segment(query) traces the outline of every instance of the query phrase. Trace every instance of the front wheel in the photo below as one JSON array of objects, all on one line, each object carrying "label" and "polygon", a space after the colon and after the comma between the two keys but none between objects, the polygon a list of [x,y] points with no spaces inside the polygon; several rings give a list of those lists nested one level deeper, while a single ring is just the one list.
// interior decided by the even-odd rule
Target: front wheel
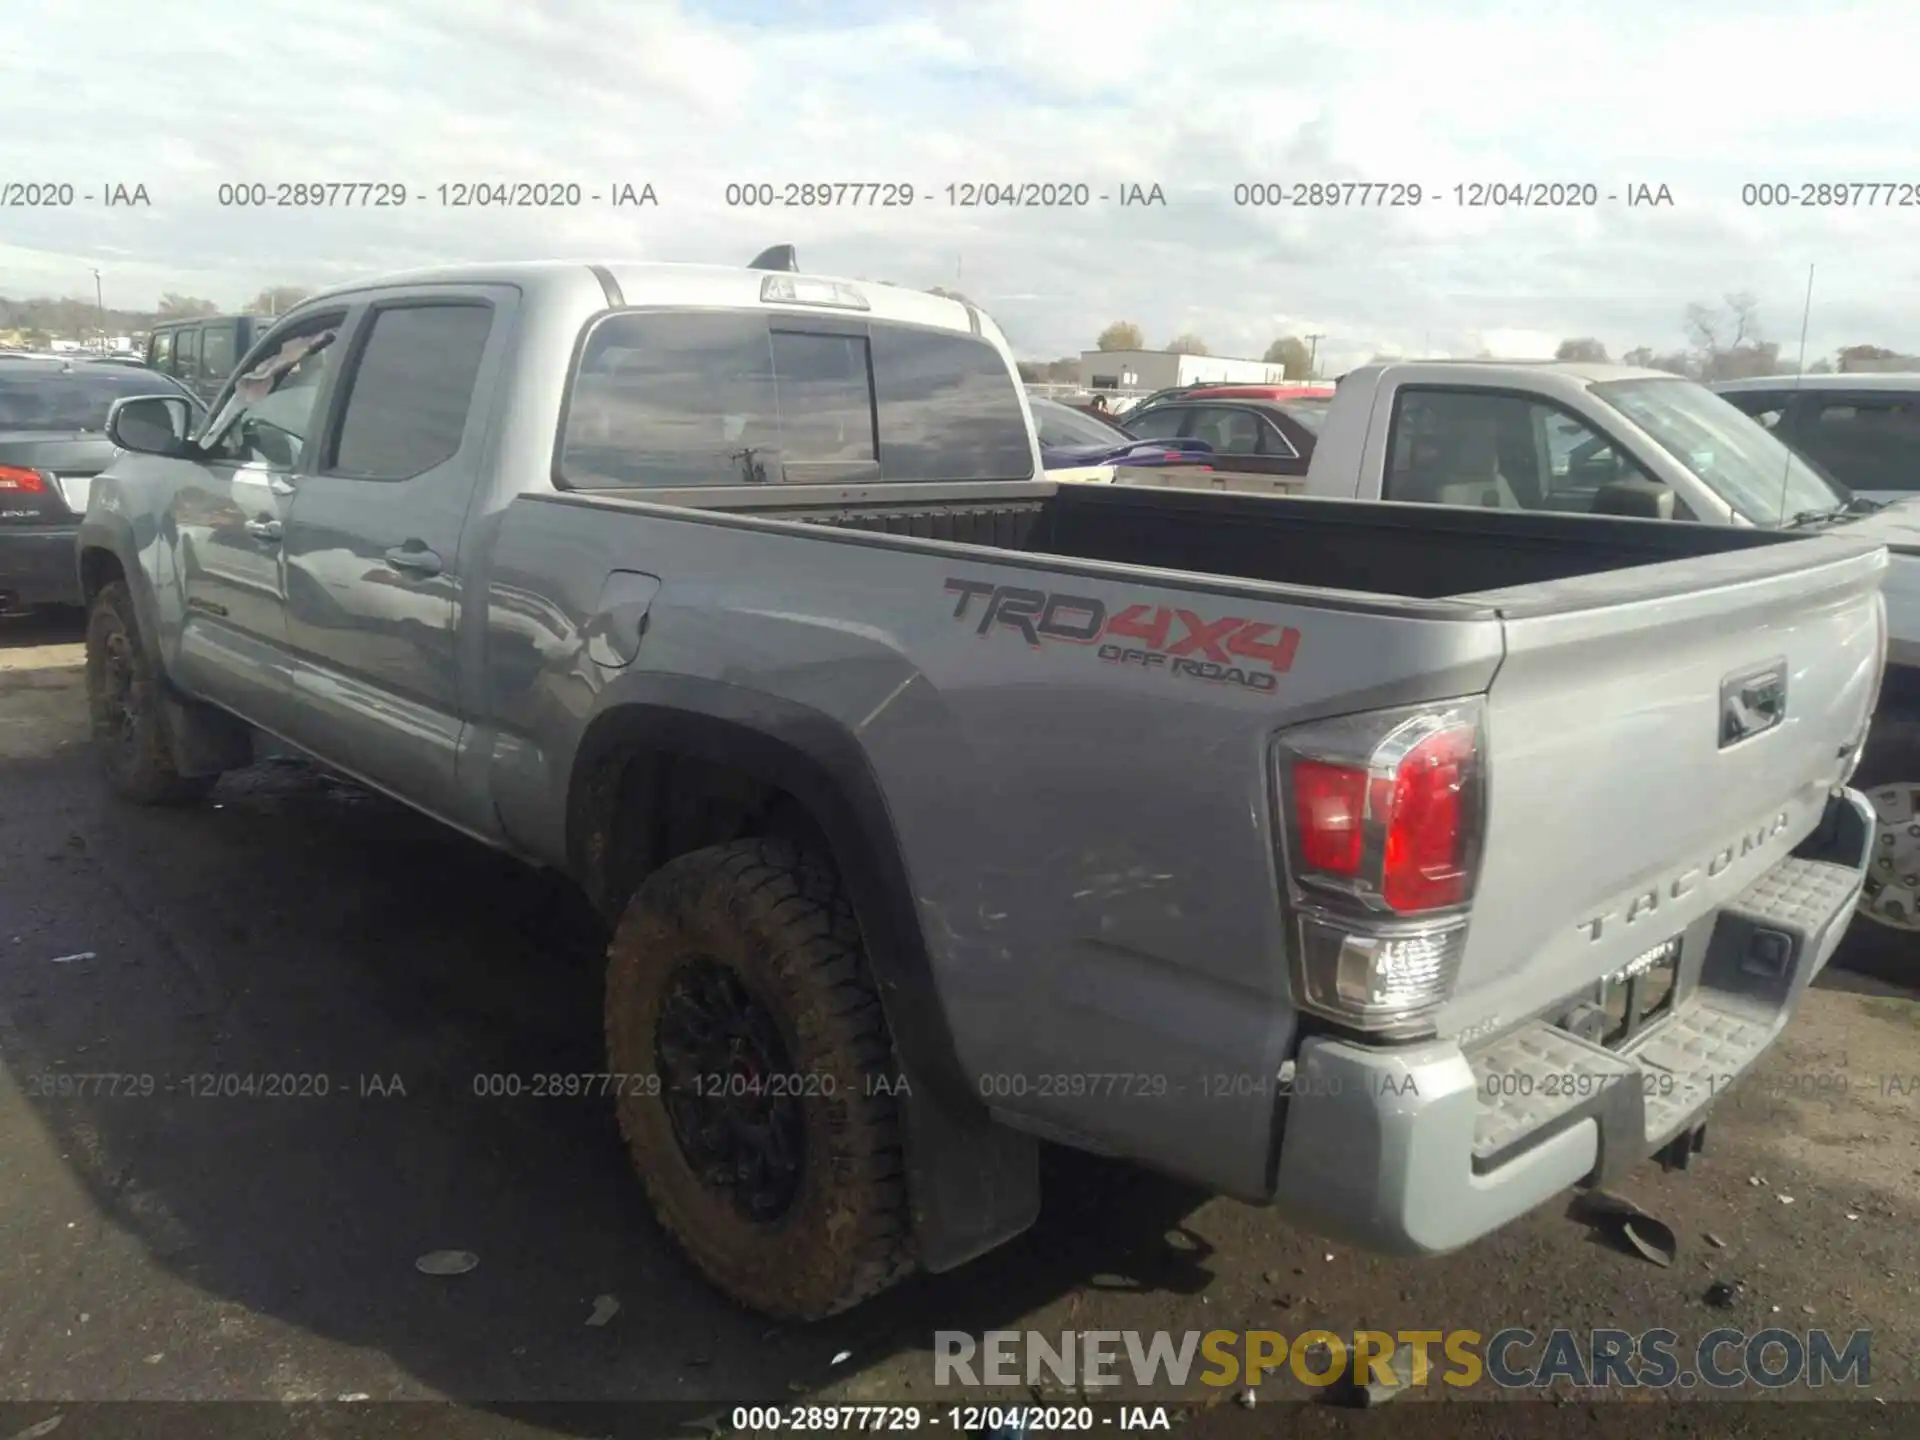
[{"label": "front wheel", "polygon": [[710,847],[672,860],[634,894],[609,948],[605,1024],[622,1132],[658,1220],[711,1282],[742,1305],[779,1319],[815,1320],[842,1311],[883,1289],[911,1269],[911,1240],[898,1100],[904,1088],[850,905],[829,863],[782,841],[750,839]]},{"label": "front wheel", "polygon": [[218,777],[181,775],[175,765],[161,697],[158,671],[142,640],[130,592],[122,580],[105,585],[90,603],[86,643],[86,684],[93,749],[112,787],[120,797],[142,805],[177,805],[205,796]]}]

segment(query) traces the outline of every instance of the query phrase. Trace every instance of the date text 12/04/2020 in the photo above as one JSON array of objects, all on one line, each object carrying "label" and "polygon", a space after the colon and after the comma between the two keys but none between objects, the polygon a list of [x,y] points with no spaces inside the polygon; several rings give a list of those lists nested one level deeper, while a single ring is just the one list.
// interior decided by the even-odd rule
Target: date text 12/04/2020
[{"label": "date text 12/04/2020", "polygon": [[1571,209],[1618,205],[1628,208],[1673,208],[1676,202],[1670,186],[1664,182],[1526,181],[1476,181],[1437,186],[1408,181],[1259,180],[1236,183],[1231,190],[1232,203],[1238,208],[1304,208],[1308,209],[1375,208],[1397,209],[1447,205],[1471,209]]},{"label": "date text 12/04/2020", "polygon": [[721,198],[728,208],[793,209],[852,207],[902,210],[918,204],[966,209],[1071,209],[1104,206],[1165,208],[1168,203],[1167,189],[1157,182],[1050,180],[982,180],[945,183],[933,186],[905,181],[738,181],[725,184]]},{"label": "date text 12/04/2020", "polygon": [[645,180],[617,179],[589,182],[559,179],[534,181],[477,179],[439,182],[423,186],[397,181],[360,181],[224,182],[215,189],[214,202],[223,209],[400,209],[411,205],[455,209],[499,209],[658,208],[661,200],[654,184]]},{"label": "date text 12/04/2020", "polygon": [[29,1097],[52,1101],[141,1100],[164,1096],[193,1100],[320,1100],[343,1097],[363,1099],[406,1098],[406,1081],[397,1073],[361,1073],[337,1076],[327,1072],[254,1072],[214,1071],[164,1076],[150,1072],[89,1072],[49,1071],[27,1074],[24,1087]]},{"label": "date text 12/04/2020", "polygon": [[1167,1406],[1154,1404],[962,1404],[941,1406],[906,1404],[843,1404],[739,1406],[731,1412],[731,1431],[742,1434],[828,1433],[944,1430],[960,1436],[1050,1434],[1102,1430],[1172,1430],[1174,1421]]}]

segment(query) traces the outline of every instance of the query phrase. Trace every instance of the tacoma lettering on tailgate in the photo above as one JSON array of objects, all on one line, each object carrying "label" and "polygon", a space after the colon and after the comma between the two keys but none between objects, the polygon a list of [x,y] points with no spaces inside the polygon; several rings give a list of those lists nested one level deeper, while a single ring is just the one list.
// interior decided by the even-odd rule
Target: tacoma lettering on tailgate
[{"label": "tacoma lettering on tailgate", "polygon": [[1235,616],[1208,619],[1183,608],[1137,603],[1113,613],[1097,598],[949,577],[944,589],[958,597],[952,616],[957,620],[977,620],[975,634],[983,636],[1003,630],[1019,634],[1033,649],[1054,642],[1097,647],[1098,658],[1109,663],[1265,692],[1277,689],[1277,676],[1290,670],[1301,635],[1297,629]]}]

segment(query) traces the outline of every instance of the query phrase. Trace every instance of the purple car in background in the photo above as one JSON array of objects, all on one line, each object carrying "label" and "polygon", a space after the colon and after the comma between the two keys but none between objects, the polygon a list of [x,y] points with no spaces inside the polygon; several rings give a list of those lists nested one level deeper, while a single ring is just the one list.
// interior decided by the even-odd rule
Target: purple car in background
[{"label": "purple car in background", "polygon": [[1206,442],[1193,439],[1139,439],[1116,421],[1100,418],[1056,401],[1034,395],[1029,401],[1040,443],[1044,467],[1048,470],[1101,466],[1155,467],[1170,466],[1209,468],[1214,448]]}]

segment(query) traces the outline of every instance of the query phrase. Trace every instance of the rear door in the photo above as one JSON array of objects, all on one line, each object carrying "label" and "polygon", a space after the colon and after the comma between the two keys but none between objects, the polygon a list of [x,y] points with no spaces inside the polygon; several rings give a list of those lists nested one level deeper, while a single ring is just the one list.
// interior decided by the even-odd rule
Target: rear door
[{"label": "rear door", "polygon": [[288,637],[302,703],[291,739],[373,783],[449,818],[456,816],[455,766],[464,726],[454,631],[470,579],[461,537],[482,472],[485,444],[518,292],[495,286],[437,286],[383,296],[368,308],[342,359],[341,392],[309,472],[299,477],[286,530]]},{"label": "rear door", "polygon": [[1505,620],[1506,654],[1490,690],[1488,827],[1482,870],[1451,1025],[1521,1020],[1676,937],[1754,883],[1813,829],[1867,724],[1881,660],[1885,553],[1864,542],[1822,538],[1774,543],[1712,556],[1469,597],[1498,606]]}]

